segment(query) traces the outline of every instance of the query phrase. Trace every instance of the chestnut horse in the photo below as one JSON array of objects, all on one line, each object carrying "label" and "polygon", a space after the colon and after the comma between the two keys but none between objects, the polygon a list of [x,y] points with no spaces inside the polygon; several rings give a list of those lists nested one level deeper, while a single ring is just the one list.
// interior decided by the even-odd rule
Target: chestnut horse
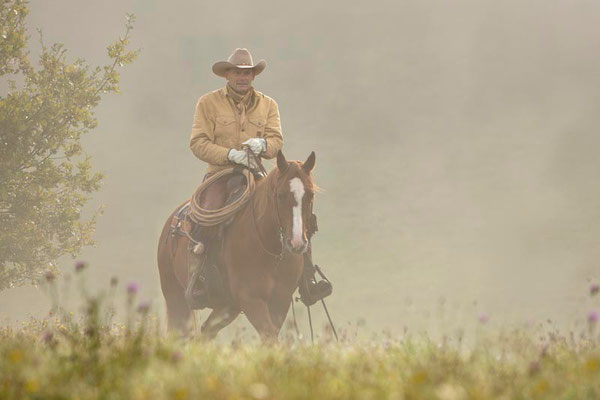
[{"label": "chestnut horse", "polygon": [[[287,161],[280,151],[277,156],[277,166],[264,178],[257,182],[253,196],[238,213],[233,221],[224,231],[219,259],[232,298],[229,304],[213,309],[201,328],[202,335],[208,338],[214,338],[220,330],[232,322],[242,311],[264,341],[276,341],[291,304],[293,294],[298,286],[303,267],[303,254],[307,248],[307,222],[311,214],[315,189],[311,173],[315,163],[315,152],[311,153],[305,162]],[[158,265],[162,291],[166,301],[169,331],[176,329],[187,334],[191,312],[184,295],[188,282],[188,237],[170,234],[170,226],[177,209],[165,223],[158,246]]]}]

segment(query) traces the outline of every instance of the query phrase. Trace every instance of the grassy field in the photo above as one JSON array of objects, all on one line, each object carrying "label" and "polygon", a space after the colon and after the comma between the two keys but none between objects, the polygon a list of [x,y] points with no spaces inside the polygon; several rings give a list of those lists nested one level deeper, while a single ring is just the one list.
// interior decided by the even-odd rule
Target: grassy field
[{"label": "grassy field", "polygon": [[[340,343],[335,343],[326,331],[321,333],[318,344],[312,345],[296,338],[291,328],[281,333],[281,345],[263,346],[237,337],[225,343],[165,336],[147,303],[137,304],[135,284],[126,288],[127,311],[122,323],[113,322],[110,299],[118,288],[116,282],[111,290],[92,296],[83,291],[85,310],[79,315],[65,311],[56,303],[49,317],[43,320],[32,320],[18,327],[5,327],[0,329],[0,399],[366,399],[600,399],[600,346],[596,329],[597,315],[589,314],[587,326],[579,332],[560,333],[547,324],[501,332],[486,325],[484,319],[468,340],[457,334],[434,340],[424,335],[382,335],[368,340],[359,338],[349,329],[342,331]],[[49,294],[56,300],[55,283],[50,281]]]}]

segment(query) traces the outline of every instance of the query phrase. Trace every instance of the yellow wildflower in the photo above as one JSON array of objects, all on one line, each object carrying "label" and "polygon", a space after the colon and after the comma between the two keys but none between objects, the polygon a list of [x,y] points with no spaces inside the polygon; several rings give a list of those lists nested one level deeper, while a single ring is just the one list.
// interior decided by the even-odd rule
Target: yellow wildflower
[{"label": "yellow wildflower", "polygon": [[24,357],[23,353],[18,349],[14,349],[9,355],[10,360],[14,363],[19,363],[23,361]]},{"label": "yellow wildflower", "polygon": [[208,391],[214,391],[217,389],[219,382],[218,383],[218,378],[214,376],[206,376],[204,380],[204,385]]},{"label": "yellow wildflower", "polygon": [[585,366],[585,370],[590,373],[594,373],[600,370],[600,358],[594,357],[587,359]]},{"label": "yellow wildflower", "polygon": [[174,397],[173,395],[174,400],[187,400],[189,397],[189,392],[187,388],[179,388],[174,391]]},{"label": "yellow wildflower", "polygon": [[27,380],[25,384],[25,389],[27,393],[36,393],[39,391],[40,387],[39,383],[35,380]]},{"label": "yellow wildflower", "polygon": [[417,385],[421,385],[425,383],[427,381],[428,377],[427,371],[423,370],[418,370],[410,377],[409,382],[412,384]]}]

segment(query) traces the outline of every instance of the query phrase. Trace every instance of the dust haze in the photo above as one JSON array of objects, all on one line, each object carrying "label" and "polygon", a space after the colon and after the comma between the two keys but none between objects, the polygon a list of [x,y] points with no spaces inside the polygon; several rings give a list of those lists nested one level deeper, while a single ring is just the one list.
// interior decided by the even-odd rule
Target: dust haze
[{"label": "dust haze", "polygon": [[[363,318],[371,330],[431,329],[442,323],[466,324],[485,312],[496,325],[551,319],[567,325],[583,319],[590,306],[585,298],[589,282],[600,278],[599,136],[600,116],[600,4],[594,1],[385,1],[221,2],[136,0],[122,1],[32,0],[28,20],[32,58],[39,50],[35,28],[43,30],[45,42],[64,42],[71,60],[81,56],[94,66],[107,60],[105,47],[122,32],[127,11],[137,15],[131,47],[142,49],[139,59],[121,71],[122,95],[104,97],[96,113],[100,124],[83,142],[97,170],[107,174],[102,190],[93,197],[89,210],[105,204],[105,212],[97,224],[97,247],[86,249],[80,258],[90,263],[88,284],[105,288],[111,276],[141,283],[143,296],[164,310],[156,263],[157,240],[164,221],[176,206],[191,195],[207,168],[188,148],[194,106],[200,95],[223,86],[224,80],[211,73],[212,63],[226,59],[235,47],[249,47],[256,61],[264,57],[268,64],[253,86],[279,102],[286,158],[304,160],[313,149],[317,153],[316,181],[324,190],[315,198],[320,230],[313,240],[315,259],[335,285],[328,304],[338,325]],[[48,312],[48,300],[39,290],[29,287],[0,292],[0,319],[14,321]],[[62,271],[72,270],[72,260],[62,259]]]}]

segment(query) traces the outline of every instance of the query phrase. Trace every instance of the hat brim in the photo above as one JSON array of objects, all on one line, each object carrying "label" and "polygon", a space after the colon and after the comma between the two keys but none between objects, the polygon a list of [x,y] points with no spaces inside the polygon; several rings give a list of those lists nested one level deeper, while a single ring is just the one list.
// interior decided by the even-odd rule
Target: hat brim
[{"label": "hat brim", "polygon": [[241,65],[235,65],[227,61],[220,61],[216,63],[212,66],[212,71],[217,75],[222,77],[226,77],[227,71],[233,68],[242,69],[253,69],[255,76],[260,74],[266,67],[266,60],[260,60],[256,65],[252,66],[248,65],[249,66]]}]

